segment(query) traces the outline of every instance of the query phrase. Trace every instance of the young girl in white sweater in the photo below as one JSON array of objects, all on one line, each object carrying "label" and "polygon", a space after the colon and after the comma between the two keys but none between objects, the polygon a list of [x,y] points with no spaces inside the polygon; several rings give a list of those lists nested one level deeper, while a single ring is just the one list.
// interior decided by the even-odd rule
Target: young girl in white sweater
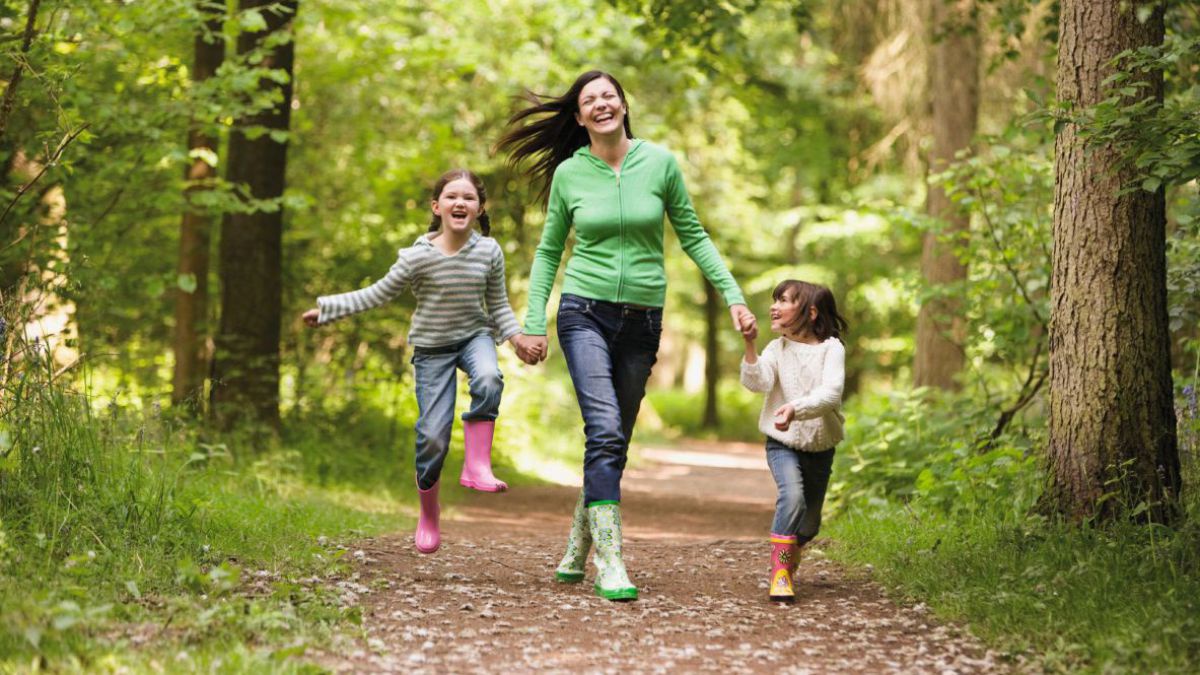
[{"label": "young girl in white sweater", "polygon": [[759,420],[759,428],[766,436],[767,460],[779,492],[771,531],[772,561],[769,596],[772,601],[794,603],[793,577],[801,548],[816,536],[820,525],[823,502],[830,477],[835,445],[843,438],[843,417],[840,410],[844,381],[845,348],[839,337],[846,327],[829,288],[797,280],[785,280],[774,289],[770,315],[772,331],[781,336],[770,342],[760,357],[756,352],[753,335],[745,337],[745,357],[741,367],[741,383],[753,392],[767,393]]}]

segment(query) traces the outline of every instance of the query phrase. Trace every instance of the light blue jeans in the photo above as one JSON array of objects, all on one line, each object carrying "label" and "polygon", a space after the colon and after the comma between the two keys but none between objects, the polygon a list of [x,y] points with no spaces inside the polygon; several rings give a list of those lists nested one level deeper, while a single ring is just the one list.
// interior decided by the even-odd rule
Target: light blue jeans
[{"label": "light blue jeans", "polygon": [[813,540],[819,531],[823,504],[831,474],[834,449],[817,452],[807,452],[794,450],[774,439],[768,438],[766,442],[767,461],[778,490],[776,508],[771,534],[796,535],[798,544]]},{"label": "light blue jeans", "polygon": [[415,389],[419,410],[416,426],[416,444],[415,459],[418,484],[421,489],[428,490],[438,482],[450,442],[457,391],[457,371],[461,369],[468,374],[471,408],[461,416],[464,421],[493,420],[497,417],[503,389],[503,378],[499,368],[495,343],[490,334],[482,334],[457,344],[431,348],[415,347],[412,362],[415,372]]}]

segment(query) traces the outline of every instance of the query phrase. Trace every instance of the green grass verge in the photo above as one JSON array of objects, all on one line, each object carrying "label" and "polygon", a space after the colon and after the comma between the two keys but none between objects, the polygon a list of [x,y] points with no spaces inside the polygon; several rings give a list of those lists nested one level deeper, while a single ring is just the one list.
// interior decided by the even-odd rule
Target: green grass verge
[{"label": "green grass verge", "polygon": [[1191,525],[1179,530],[1133,525],[1102,530],[1061,526],[1033,521],[1026,525],[1006,524],[985,517],[951,518],[917,508],[892,506],[866,511],[851,511],[831,523],[827,533],[839,543],[828,550],[832,557],[853,563],[874,565],[876,578],[906,599],[926,602],[941,618],[966,624],[986,642],[1008,652],[1024,653],[1049,670],[1193,672],[1200,661],[1200,533]]}]

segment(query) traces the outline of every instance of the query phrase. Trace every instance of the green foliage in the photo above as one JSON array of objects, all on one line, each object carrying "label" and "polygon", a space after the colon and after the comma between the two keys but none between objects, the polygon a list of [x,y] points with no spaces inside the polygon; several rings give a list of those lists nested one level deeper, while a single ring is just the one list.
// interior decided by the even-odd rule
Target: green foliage
[{"label": "green foliage", "polygon": [[[1172,8],[1167,21],[1168,31],[1163,43],[1121,53],[1113,60],[1114,72],[1105,79],[1106,98],[1088,110],[1067,112],[1069,118],[1081,125],[1080,134],[1094,147],[1104,146],[1121,153],[1138,176],[1130,188],[1154,192],[1162,186],[1183,185],[1200,176],[1200,123],[1194,111],[1200,106],[1200,80],[1197,75],[1200,39],[1195,36],[1194,15],[1188,20],[1188,8]],[[1166,92],[1161,101],[1155,97],[1149,79],[1155,76],[1164,78]],[[1139,9],[1139,20],[1147,20],[1141,14],[1142,9],[1151,10],[1149,5]]]},{"label": "green foliage", "polygon": [[[659,389],[648,391],[642,414],[654,418],[661,422],[663,430],[668,437],[680,435],[690,438],[702,438],[712,436],[723,440],[758,441],[762,436],[757,427],[757,422],[763,403],[762,395],[747,391],[733,378],[721,383],[718,393],[719,427],[714,430],[703,428],[704,393],[689,393],[676,389]],[[639,427],[639,437],[644,437],[644,431]]]},{"label": "green foliage", "polygon": [[[409,482],[399,482],[386,491],[373,484],[315,480],[307,443],[332,445],[351,466],[360,460],[358,447],[345,434],[295,439],[303,452],[240,448],[235,437],[208,443],[155,406],[141,413],[69,387],[42,350],[26,344],[7,371],[0,431],[0,669],[20,667],[35,657],[85,670],[136,664],[166,655],[171,659],[255,669],[328,640],[331,632],[352,625],[353,613],[339,601],[338,590],[310,580],[341,570],[346,539],[398,526],[397,504],[413,499]],[[155,634],[155,645],[142,654],[128,653],[119,640]],[[387,462],[376,460],[373,475],[386,475]]]}]

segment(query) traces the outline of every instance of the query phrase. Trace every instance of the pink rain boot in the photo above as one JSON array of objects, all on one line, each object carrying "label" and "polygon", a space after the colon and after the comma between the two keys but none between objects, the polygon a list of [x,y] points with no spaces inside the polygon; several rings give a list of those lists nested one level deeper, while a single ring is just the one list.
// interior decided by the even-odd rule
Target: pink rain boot
[{"label": "pink rain boot", "polygon": [[769,590],[769,599],[774,602],[794,603],[795,597],[792,579],[793,561],[796,554],[796,535],[780,535],[772,533],[770,540],[772,547],[772,558],[771,576]]},{"label": "pink rain boot", "polygon": [[440,481],[427,490],[423,490],[418,486],[420,505],[420,513],[415,534],[415,546],[420,553],[431,554],[438,550],[440,543],[440,536],[439,521],[440,509],[438,501]]},{"label": "pink rain boot", "polygon": [[464,421],[464,434],[465,456],[460,482],[463,486],[480,491],[491,492],[505,491],[508,486],[493,475],[491,464],[491,454],[495,422],[488,420],[476,420],[474,421]]},{"label": "pink rain boot", "polygon": [[790,557],[790,562],[788,566],[788,571],[794,587],[796,581],[796,571],[801,557],[801,553],[808,542],[794,544],[789,551]]}]

